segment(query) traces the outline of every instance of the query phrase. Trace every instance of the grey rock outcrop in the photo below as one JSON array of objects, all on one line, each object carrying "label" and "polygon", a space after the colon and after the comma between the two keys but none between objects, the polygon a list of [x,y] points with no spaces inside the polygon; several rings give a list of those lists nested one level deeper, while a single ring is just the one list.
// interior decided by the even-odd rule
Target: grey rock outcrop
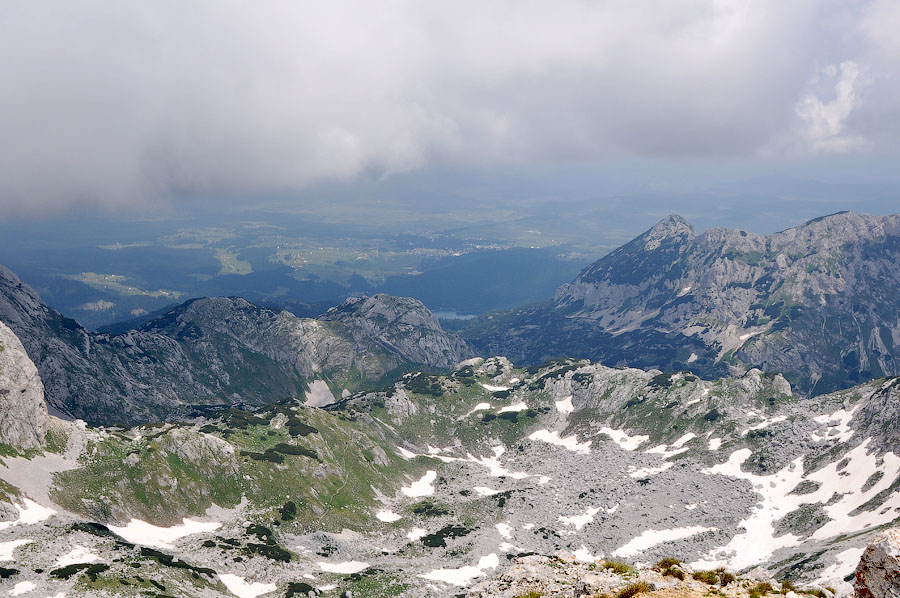
[{"label": "grey rock outcrop", "polygon": [[44,398],[44,391],[38,371],[19,340],[9,327],[0,320],[0,442],[19,448],[35,448],[42,445],[49,425],[49,418]]},{"label": "grey rock outcrop", "polygon": [[857,598],[895,598],[900,597],[900,529],[895,528],[887,531],[881,535],[865,549],[855,573],[854,593]]},{"label": "grey rock outcrop", "polygon": [[170,418],[189,405],[234,404],[262,405],[282,398],[303,396],[308,380],[325,376],[346,386],[377,378],[407,363],[448,368],[468,354],[464,342],[445,332],[421,302],[382,295],[350,301],[320,320],[298,318],[286,311],[276,312],[233,297],[204,298],[187,301],[138,328],[115,334],[92,333],[45,305],[37,294],[7,269],[0,266],[0,318],[14,331],[39,370],[51,413],[97,424],[123,423],[132,424]]},{"label": "grey rock outcrop", "polygon": [[332,308],[322,316],[322,320],[342,323],[355,341],[373,340],[408,361],[432,367],[450,367],[469,354],[464,342],[457,336],[448,334],[442,329],[438,320],[420,301],[410,298],[378,294],[373,296],[349,299],[339,307]]},{"label": "grey rock outcrop", "polygon": [[596,359],[609,364],[674,371],[686,368],[705,376],[719,377],[751,368],[784,373],[801,395],[814,395],[849,387],[873,378],[900,373],[900,357],[895,349],[900,337],[900,215],[874,216],[842,211],[766,237],[738,230],[712,229],[699,234],[681,217],[672,216],[583,270],[574,281],[560,288],[551,304],[519,310],[504,317],[494,317],[473,328],[470,343],[478,352],[508,355],[513,361],[534,363],[562,356]]}]

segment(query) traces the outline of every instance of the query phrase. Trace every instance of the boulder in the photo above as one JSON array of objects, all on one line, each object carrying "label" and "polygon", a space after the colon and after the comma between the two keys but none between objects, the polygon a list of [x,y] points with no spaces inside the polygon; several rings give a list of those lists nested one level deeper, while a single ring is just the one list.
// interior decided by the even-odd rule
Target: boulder
[{"label": "boulder", "polygon": [[49,418],[44,396],[44,389],[37,369],[27,354],[22,344],[9,327],[0,321],[0,442],[19,448],[35,448],[42,445],[49,425]]},{"label": "boulder", "polygon": [[900,598],[900,528],[894,528],[878,536],[865,550],[856,569],[855,576],[854,590],[856,598]]}]

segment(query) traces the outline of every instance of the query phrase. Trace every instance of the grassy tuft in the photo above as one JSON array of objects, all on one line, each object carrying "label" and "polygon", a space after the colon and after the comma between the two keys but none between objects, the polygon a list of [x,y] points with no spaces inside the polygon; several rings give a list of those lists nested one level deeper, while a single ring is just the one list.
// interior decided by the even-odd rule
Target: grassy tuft
[{"label": "grassy tuft", "polygon": [[621,561],[605,560],[602,564],[604,569],[610,570],[619,575],[626,575],[635,571],[631,565]]},{"label": "grassy tuft", "polygon": [[639,594],[652,592],[652,587],[646,582],[637,582],[628,585],[616,593],[616,598],[631,598]]},{"label": "grassy tuft", "polygon": [[719,580],[719,576],[718,572],[709,570],[703,570],[701,571],[696,571],[691,574],[693,579],[709,585],[713,585],[717,584]]},{"label": "grassy tuft", "polygon": [[668,569],[674,566],[680,565],[681,561],[674,558],[668,557],[660,560],[656,563],[654,567],[661,570]]}]

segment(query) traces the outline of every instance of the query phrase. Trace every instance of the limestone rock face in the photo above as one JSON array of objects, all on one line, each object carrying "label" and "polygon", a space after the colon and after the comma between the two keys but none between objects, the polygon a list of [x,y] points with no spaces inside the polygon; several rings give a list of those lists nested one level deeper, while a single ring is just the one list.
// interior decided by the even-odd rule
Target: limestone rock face
[{"label": "limestone rock face", "polygon": [[324,377],[352,391],[360,379],[372,381],[401,366],[419,364],[431,367],[449,367],[470,354],[463,340],[444,331],[432,313],[419,301],[382,295],[352,299],[317,319],[299,318],[288,312],[264,309],[236,296],[193,299],[177,306],[137,328],[113,334],[91,332],[47,306],[33,290],[0,265],[0,317],[18,337],[39,370],[51,414],[82,419],[92,424],[133,424],[170,418],[190,412],[193,405],[226,404],[262,405],[281,398],[303,396],[309,381]]},{"label": "limestone rock face", "polygon": [[867,547],[856,570],[854,589],[856,598],[895,598],[900,597],[900,529],[894,528],[881,535]]},{"label": "limestone rock face", "polygon": [[42,445],[49,423],[49,417],[44,398],[44,388],[37,370],[18,338],[4,323],[0,321],[0,441],[18,448],[34,448]]},{"label": "limestone rock face", "polygon": [[900,337],[900,267],[900,215],[876,216],[843,212],[811,220],[803,225],[767,236],[722,228],[696,233],[684,219],[673,215],[584,269],[574,281],[560,288],[552,302],[513,310],[509,315],[484,320],[469,333],[468,342],[478,354],[504,354],[519,363],[537,363],[562,356],[598,360],[606,364],[674,371],[686,369],[706,377],[734,375],[752,368],[783,373],[799,395],[818,395],[888,375],[900,374],[897,341]]},{"label": "limestone rock face", "polygon": [[345,323],[351,336],[357,340],[371,339],[408,361],[434,367],[450,367],[469,354],[465,344],[459,337],[447,333],[442,329],[438,320],[420,301],[410,298],[377,294],[369,297],[351,298],[337,308],[333,308],[324,314],[322,320]]}]

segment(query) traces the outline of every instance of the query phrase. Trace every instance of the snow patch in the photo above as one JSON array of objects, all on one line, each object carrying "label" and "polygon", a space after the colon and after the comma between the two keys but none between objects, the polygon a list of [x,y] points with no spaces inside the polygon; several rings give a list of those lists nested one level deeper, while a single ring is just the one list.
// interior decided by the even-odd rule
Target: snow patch
[{"label": "snow patch", "polygon": [[631,557],[657,545],[686,538],[709,531],[714,531],[717,529],[699,526],[690,526],[665,530],[660,530],[648,529],[641,533],[641,534],[613,552],[613,555],[619,557]]},{"label": "snow patch", "polygon": [[577,436],[561,437],[558,431],[551,432],[545,429],[541,429],[531,434],[528,438],[532,440],[539,440],[554,445],[560,446],[568,450],[576,453],[585,455],[590,453],[591,440],[582,443],[578,443]]},{"label": "snow patch", "polygon": [[16,584],[13,589],[9,591],[9,595],[15,596],[32,592],[37,586],[34,582],[30,581],[24,581]]},{"label": "snow patch", "polygon": [[586,524],[594,521],[594,515],[598,513],[601,509],[591,507],[584,513],[580,515],[570,516],[559,516],[557,520],[566,525],[573,525],[577,530],[581,530]]},{"label": "snow patch", "polygon": [[352,574],[361,572],[370,566],[369,563],[358,561],[349,561],[339,563],[317,562],[317,565],[324,571],[329,573]]},{"label": "snow patch", "polygon": [[12,521],[0,522],[0,531],[15,525],[30,525],[41,522],[56,514],[55,510],[42,506],[27,498],[23,498],[23,506],[17,503],[13,505],[18,512],[18,518]]},{"label": "snow patch", "polygon": [[182,524],[169,527],[159,527],[138,519],[132,519],[125,527],[109,526],[110,530],[132,543],[157,548],[174,548],[174,542],[186,536],[199,533],[209,533],[219,528],[222,524],[218,522],[205,522],[184,518]]},{"label": "snow patch", "polygon": [[506,539],[510,539],[512,530],[511,526],[507,522],[503,522],[496,524],[496,528],[501,536]]},{"label": "snow patch", "polygon": [[468,585],[474,579],[483,575],[487,569],[496,569],[499,565],[499,559],[496,553],[493,553],[481,558],[475,566],[466,566],[456,569],[447,569],[441,568],[419,576],[424,579],[446,583],[462,587]]},{"label": "snow patch", "polygon": [[398,452],[403,458],[407,460],[418,457],[428,457],[437,459],[445,463],[456,462],[467,462],[482,466],[489,469],[489,474],[494,477],[510,477],[514,479],[523,479],[531,476],[523,472],[511,472],[502,466],[499,459],[505,449],[500,446],[493,448],[495,457],[475,457],[469,452],[465,458],[454,457],[436,454],[434,455],[426,455],[413,453],[401,447],[398,447]]},{"label": "snow patch", "polygon": [[479,487],[473,487],[473,491],[480,496],[491,496],[499,493],[500,491],[485,487]]},{"label": "snow patch", "polygon": [[305,392],[306,404],[312,407],[321,407],[332,404],[336,401],[326,382],[322,380],[315,380],[309,384],[309,389]]},{"label": "snow patch", "polygon": [[581,548],[574,551],[573,555],[576,561],[576,562],[587,563],[593,563],[602,558],[598,555],[593,555],[583,544]]},{"label": "snow patch", "polygon": [[0,542],[0,562],[13,560],[13,552],[18,547],[32,543],[32,540],[22,539],[15,540],[4,542]]},{"label": "snow patch", "polygon": [[599,433],[605,434],[622,449],[630,451],[634,451],[643,443],[649,439],[649,435],[630,435],[623,430],[617,430],[607,427],[599,428]]},{"label": "snow patch", "polygon": [[672,462],[666,462],[660,466],[654,467],[635,468],[634,466],[629,466],[629,476],[633,478],[644,478],[664,472],[674,465]]},{"label": "snow patch", "polygon": [[853,573],[865,549],[864,547],[846,549],[835,556],[837,562],[823,569],[816,581],[819,585],[836,588],[839,596],[846,596],[853,595],[854,589],[851,583],[844,581],[844,577]]},{"label": "snow patch", "polygon": [[677,448],[682,446],[697,436],[693,433],[687,433],[681,437],[672,444],[672,447]]},{"label": "snow patch", "polygon": [[407,487],[402,487],[401,492],[407,496],[412,498],[426,496],[430,496],[434,494],[434,488],[431,483],[436,479],[437,475],[436,471],[432,470],[428,470],[424,476]]},{"label": "snow patch", "polygon": [[219,573],[218,577],[231,593],[241,598],[255,598],[263,594],[274,591],[278,587],[274,584],[254,583],[248,583],[245,578],[232,574],[223,574]]},{"label": "snow patch", "polygon": [[820,436],[814,432],[811,435],[814,441],[820,441],[826,439],[834,439],[841,443],[848,441],[854,435],[854,430],[849,426],[850,422],[861,405],[858,404],[849,411],[842,409],[830,414],[820,415],[812,419],[818,423],[826,426],[826,431],[824,436]]},{"label": "snow patch", "polygon": [[464,415],[468,416],[476,412],[484,410],[488,410],[492,408],[491,404],[486,402],[482,402],[477,404],[468,412]]},{"label": "snow patch", "polygon": [[504,407],[499,410],[498,413],[517,412],[525,411],[528,408],[526,402],[520,402],[515,404]]},{"label": "snow patch", "polygon": [[559,401],[555,401],[555,405],[558,412],[564,414],[568,414],[574,412],[574,407],[572,401],[572,395],[570,395]]},{"label": "snow patch", "polygon": [[376,518],[381,521],[387,523],[392,523],[402,519],[402,515],[396,513],[386,509],[382,509],[384,510],[379,510],[376,514]]},{"label": "snow patch", "polygon": [[[824,540],[840,535],[887,524],[894,520],[900,507],[900,493],[894,493],[876,510],[864,511],[854,516],[849,515],[877,494],[887,489],[900,474],[900,457],[889,451],[879,457],[867,451],[871,439],[866,439],[862,444],[818,470],[804,475],[802,455],[774,475],[762,476],[743,471],[740,466],[753,454],[746,448],[734,452],[726,462],[702,471],[708,474],[718,474],[749,481],[760,496],[760,501],[747,518],[738,525],[746,531],[733,537],[728,545],[709,551],[696,566],[714,568],[723,564],[736,569],[744,569],[768,560],[776,550],[800,545],[804,540],[790,533],[775,537],[774,522],[806,503],[820,504],[830,520],[812,534],[811,540]],[[800,496],[790,493],[804,479],[819,483],[817,491]],[[864,492],[861,488],[876,471],[883,471],[883,477]],[[838,471],[838,464],[847,459],[847,466]],[[836,493],[839,497],[836,501],[830,502]]]},{"label": "snow patch", "polygon": [[488,384],[480,383],[483,388],[491,392],[497,392],[508,391],[510,387],[502,386],[496,386]]},{"label": "snow patch", "polygon": [[428,531],[422,528],[416,527],[407,532],[406,537],[411,541],[416,541],[427,535]]},{"label": "snow patch", "polygon": [[71,564],[82,563],[93,563],[100,560],[100,556],[94,553],[88,548],[76,544],[73,549],[68,553],[58,558],[56,562],[56,567],[64,567]]},{"label": "snow patch", "polygon": [[404,459],[409,460],[420,456],[402,447],[398,447],[397,450],[399,455]]},{"label": "snow patch", "polygon": [[744,430],[740,434],[742,437],[747,435],[751,431],[763,429],[775,423],[787,420],[787,416],[778,416],[770,419],[767,419]]},{"label": "snow patch", "polygon": [[723,439],[721,438],[711,438],[708,442],[708,449],[711,451],[717,451],[721,447]]}]

